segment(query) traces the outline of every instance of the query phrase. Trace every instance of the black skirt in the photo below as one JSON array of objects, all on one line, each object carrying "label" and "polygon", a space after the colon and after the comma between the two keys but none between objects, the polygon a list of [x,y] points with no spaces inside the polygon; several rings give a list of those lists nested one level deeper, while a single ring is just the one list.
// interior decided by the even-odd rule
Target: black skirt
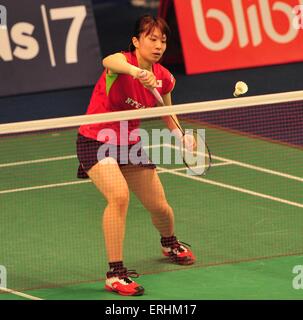
[{"label": "black skirt", "polygon": [[[107,157],[111,157],[115,159],[120,167],[128,164],[137,165],[142,167],[146,167],[152,169],[156,169],[156,164],[152,163],[142,146],[141,141],[134,145],[119,146],[121,145],[111,146],[105,143],[92,139],[86,137],[78,133],[77,144],[77,156],[80,164],[78,170],[77,177],[82,179],[89,178],[87,172],[97,163]],[[133,158],[131,154],[131,150],[136,150],[137,155],[140,159],[140,161],[133,161]],[[106,147],[102,150],[102,146]],[[110,152],[110,150],[114,150],[114,152]],[[104,152],[103,150],[108,150]]]}]

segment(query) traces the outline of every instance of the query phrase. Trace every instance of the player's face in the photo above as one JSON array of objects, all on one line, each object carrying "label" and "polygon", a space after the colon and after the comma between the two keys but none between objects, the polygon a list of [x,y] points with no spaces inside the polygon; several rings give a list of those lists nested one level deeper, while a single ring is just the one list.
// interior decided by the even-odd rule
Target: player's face
[{"label": "player's face", "polygon": [[137,47],[142,58],[147,61],[151,63],[155,63],[159,61],[163,55],[166,49],[166,35],[163,35],[159,29],[155,28],[150,34],[146,35],[146,33],[143,33],[140,37],[138,41],[138,47]]}]

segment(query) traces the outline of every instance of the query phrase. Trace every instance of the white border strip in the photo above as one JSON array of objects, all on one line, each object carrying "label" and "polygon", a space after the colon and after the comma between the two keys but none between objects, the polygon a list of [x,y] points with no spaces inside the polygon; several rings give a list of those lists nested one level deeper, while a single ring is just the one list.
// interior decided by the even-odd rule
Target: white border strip
[{"label": "white border strip", "polygon": [[144,109],[131,110],[79,116],[65,117],[49,119],[2,124],[0,126],[0,134],[7,134],[45,130],[72,127],[76,127],[85,124],[89,124],[102,122],[123,121],[134,119],[145,119],[170,115],[172,112],[176,115],[181,114],[186,114],[198,112],[213,111],[219,110],[241,108],[251,106],[263,106],[269,104],[274,104],[298,101],[303,100],[303,91],[292,91],[294,92],[289,92],[256,96],[209,101],[202,102],[161,107]]}]

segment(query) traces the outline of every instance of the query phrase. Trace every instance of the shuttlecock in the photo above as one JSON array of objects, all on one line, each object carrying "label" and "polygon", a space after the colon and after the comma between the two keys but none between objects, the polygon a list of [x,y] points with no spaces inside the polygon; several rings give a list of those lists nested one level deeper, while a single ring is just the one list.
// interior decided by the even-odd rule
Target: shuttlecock
[{"label": "shuttlecock", "polygon": [[239,96],[244,94],[248,91],[248,87],[246,83],[242,81],[238,81],[235,86],[235,90],[233,94],[235,98],[236,97],[240,97]]}]

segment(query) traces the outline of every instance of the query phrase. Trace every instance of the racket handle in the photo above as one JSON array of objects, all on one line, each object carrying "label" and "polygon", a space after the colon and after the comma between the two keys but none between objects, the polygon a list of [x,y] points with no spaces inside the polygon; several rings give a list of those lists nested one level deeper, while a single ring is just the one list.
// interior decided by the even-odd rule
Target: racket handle
[{"label": "racket handle", "polygon": [[156,99],[160,104],[160,105],[164,106],[164,102],[163,99],[160,94],[156,88],[151,88],[150,90]]},{"label": "racket handle", "polygon": [[[163,99],[160,94],[156,88],[151,88],[149,89],[151,93],[152,93],[160,105],[164,106],[164,102]],[[140,78],[144,78],[146,75],[147,74],[145,70],[142,70],[140,74]]]}]

